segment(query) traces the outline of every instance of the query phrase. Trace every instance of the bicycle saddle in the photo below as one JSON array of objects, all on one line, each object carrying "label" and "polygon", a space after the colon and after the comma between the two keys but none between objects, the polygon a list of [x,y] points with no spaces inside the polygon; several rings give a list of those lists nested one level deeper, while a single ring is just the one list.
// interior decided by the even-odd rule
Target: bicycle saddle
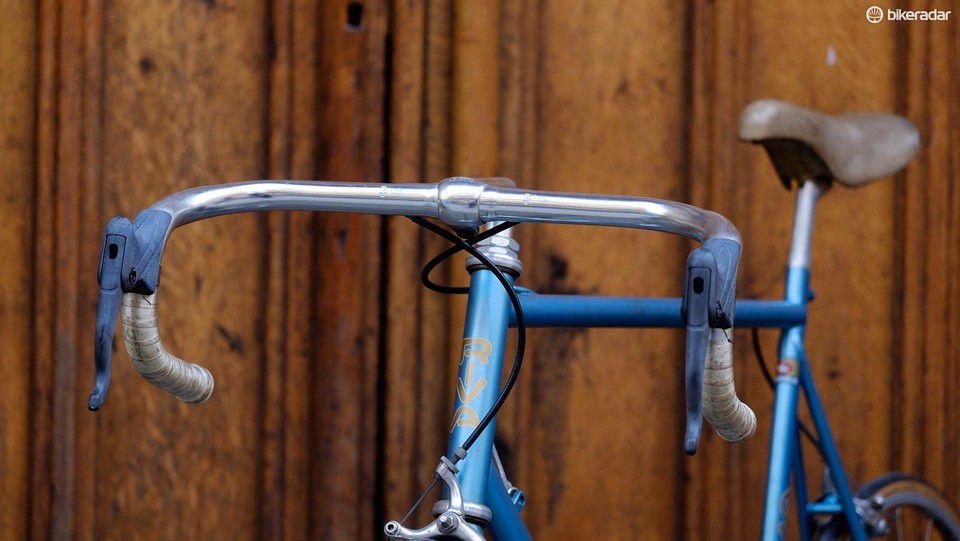
[{"label": "bicycle saddle", "polygon": [[808,180],[835,180],[847,186],[857,186],[895,174],[909,162],[919,147],[919,134],[915,126],[905,118],[893,114],[865,113],[830,115],[776,100],[760,100],[750,103],[744,110],[740,118],[739,135],[741,140],[764,145],[783,183],[789,188],[791,178],[802,182]]}]

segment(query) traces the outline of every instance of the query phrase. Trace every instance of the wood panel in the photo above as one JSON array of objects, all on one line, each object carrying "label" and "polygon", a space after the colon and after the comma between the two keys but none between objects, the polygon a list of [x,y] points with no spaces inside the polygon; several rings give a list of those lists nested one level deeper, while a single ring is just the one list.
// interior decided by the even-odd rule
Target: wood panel
[{"label": "wood panel", "polygon": [[[350,539],[374,533],[376,435],[380,267],[367,257],[369,246],[379,247],[379,222],[336,217],[320,222],[306,215],[232,217],[197,225],[174,235],[164,263],[162,323],[171,350],[206,363],[218,377],[217,396],[203,407],[189,408],[151,390],[125,366],[126,354],[117,351],[113,391],[105,409],[94,417],[82,407],[91,382],[90,337],[97,291],[93,282],[102,224],[114,213],[132,214],[169,192],[197,185],[270,176],[361,180],[382,177],[385,9],[370,2],[360,17],[348,15],[348,2],[328,3],[305,19],[315,4],[247,4],[179,2],[151,5],[46,2],[5,6],[3,63],[4,254],[24,262],[3,271],[4,402],[2,479],[6,488],[1,531],[12,538],[82,539],[204,537],[218,538],[291,537],[322,531]],[[336,321],[317,316],[321,305],[331,305]],[[355,470],[357,479],[332,474]],[[33,282],[33,274],[57,278]],[[354,272],[361,260],[368,272]]]},{"label": "wood panel", "polygon": [[[531,188],[635,194],[685,200],[726,213],[741,228],[746,246],[738,291],[755,299],[779,297],[794,197],[779,185],[762,150],[735,141],[738,111],[753,98],[776,97],[829,111],[890,110],[906,115],[920,127],[924,149],[901,176],[860,189],[833,188],[822,201],[816,233],[810,355],[842,452],[855,482],[892,468],[925,474],[960,502],[960,379],[958,219],[958,194],[960,31],[951,23],[868,23],[856,1],[797,5],[749,2],[584,0],[479,2],[410,0],[86,2],[0,0],[0,164],[0,246],[5,262],[0,274],[0,539],[240,539],[377,538],[384,520],[402,516],[429,481],[448,429],[463,300],[425,291],[416,283],[421,264],[445,245],[405,220],[291,213],[224,217],[176,231],[164,261],[161,326],[171,351],[210,367],[218,381],[214,399],[199,408],[179,404],[136,377],[117,347],[112,391],[100,414],[84,410],[92,372],[90,344],[97,297],[95,274],[102,226],[113,214],[131,215],[166,194],[197,185],[265,177],[430,182],[455,174],[506,175]],[[515,483],[528,493],[527,519],[536,538],[742,539],[756,537],[769,434],[771,395],[751,359],[748,333],[736,334],[738,385],[761,419],[759,435],[746,445],[729,446],[708,432],[696,457],[682,457],[681,337],[674,331],[534,330],[520,384],[499,420],[500,448]],[[520,283],[544,291],[678,296],[687,242],[648,233],[523,226],[517,232],[526,269]],[[439,269],[440,280],[464,281],[461,259]],[[777,336],[764,332],[761,346],[772,358]]]},{"label": "wood panel", "polygon": [[[312,391],[313,381],[313,333],[316,324],[310,295],[304,295],[304,284],[310,284],[315,271],[312,254],[316,218],[308,213],[272,213],[264,217],[269,261],[266,269],[264,327],[265,350],[263,380],[262,455],[259,537],[273,539],[308,539],[312,534],[312,479],[305,473],[310,471],[313,439]],[[270,63],[269,174],[270,178],[314,178],[317,172],[319,122],[316,115],[317,87],[321,82],[318,69],[319,33],[316,28],[319,17],[316,2],[273,2],[270,29],[274,54]]]},{"label": "wood panel", "polygon": [[[316,414],[311,452],[317,457],[312,464],[313,535],[347,539],[374,538],[383,529],[376,519],[380,444],[376,423],[381,411],[378,394],[382,281],[380,252],[381,221],[357,215],[322,215],[314,232],[316,324],[313,337],[315,373],[312,390],[312,407]],[[362,17],[349,16],[350,2],[332,2],[321,7],[319,109],[320,141],[318,177],[342,180],[365,181],[382,179],[385,131],[383,125],[385,84],[382,68],[385,64],[386,5],[381,2],[362,3]]]},{"label": "wood panel", "polygon": [[34,246],[33,242],[34,190],[37,127],[34,112],[36,101],[37,61],[35,44],[37,39],[36,6],[30,2],[2,2],[0,8],[6,15],[0,19],[0,35],[4,35],[5,45],[0,48],[0,117],[0,161],[3,165],[0,175],[0,214],[4,222],[0,230],[0,252],[5,262],[0,268],[0,485],[6,488],[0,498],[0,531],[10,539],[27,538],[29,516],[32,506],[29,497],[31,462],[31,409],[33,353],[30,339],[31,327]]},{"label": "wood panel", "polygon": [[[956,451],[960,441],[958,400],[960,385],[958,374],[960,314],[955,301],[960,297],[957,254],[960,203],[955,185],[960,171],[957,160],[960,142],[955,130],[960,123],[960,110],[956,98],[960,82],[957,53],[960,48],[960,34],[955,23],[932,25],[910,25],[899,30],[898,69],[905,83],[898,87],[898,105],[920,128],[922,146],[914,165],[906,171],[897,186],[897,285],[893,323],[899,330],[894,351],[895,386],[890,398],[896,407],[892,417],[893,467],[923,474],[945,488],[954,502],[960,501],[960,456]],[[924,9],[917,3],[912,3],[911,9]]]},{"label": "wood panel", "polygon": [[[562,329],[537,332],[525,378],[529,409],[519,445],[527,469],[531,524],[539,537],[679,537],[680,517],[673,511],[682,500],[682,477],[665,477],[662,472],[680,470],[682,426],[677,333],[670,331],[580,331]],[[537,134],[537,145],[526,159],[535,159],[534,179],[521,179],[524,185],[551,190],[634,194],[677,199],[685,190],[684,168],[685,130],[680,122],[686,101],[685,74],[673,68],[686,57],[684,43],[671,37],[684,32],[687,6],[671,2],[614,2],[602,7],[586,1],[544,5],[540,14],[539,59],[535,83],[539,114],[529,132]],[[613,230],[577,230],[570,228],[539,228],[518,233],[528,251],[526,282],[543,291],[618,294],[679,295],[679,283],[674,279],[683,262],[682,243],[668,236]],[[643,261],[659,260],[660,272],[648,272]],[[604,520],[582,520],[582,516],[604,516]],[[658,524],[653,532],[645,525]]]},{"label": "wood panel", "polygon": [[99,20],[96,16],[86,17],[77,5],[59,6],[49,1],[38,5],[38,49],[36,170],[34,199],[36,206],[34,238],[36,248],[33,272],[39,276],[55,276],[54,281],[34,281],[33,334],[35,408],[33,412],[31,506],[29,535],[34,538],[87,538],[87,533],[78,527],[78,522],[91,523],[93,510],[89,495],[95,475],[88,443],[93,436],[91,425],[83,423],[82,410],[77,408],[78,380],[81,376],[82,345],[92,319],[81,307],[88,306],[96,294],[81,286],[81,276],[93,276],[96,264],[81,258],[100,242],[85,236],[81,225],[93,221],[97,200],[90,196],[99,172],[98,90],[102,79],[96,42]]},{"label": "wood panel", "polygon": [[[387,267],[387,308],[384,333],[386,360],[384,368],[384,432],[383,463],[396,466],[382,469],[384,518],[397,519],[404,516],[430,482],[436,462],[445,451],[444,431],[450,379],[446,375],[449,325],[446,320],[445,300],[436,295],[424,295],[419,286],[420,263],[437,243],[404,218],[389,219],[384,255]],[[447,2],[394,2],[391,17],[391,73],[389,153],[389,176],[393,182],[419,182],[446,175],[448,171],[445,162],[437,172],[436,160],[444,162],[448,146],[429,140],[447,132],[448,122],[440,105],[448,100],[449,68],[433,55],[449,52],[450,28],[448,21],[451,5]],[[429,509],[420,509],[412,518],[419,524],[430,519]],[[435,89],[441,85],[440,103]],[[432,125],[443,114],[439,125]]]},{"label": "wood panel", "polygon": [[[258,218],[250,214],[199,223],[175,233],[166,247],[159,299],[160,322],[170,351],[208,367],[217,379],[217,389],[210,401],[199,408],[181,404],[150,388],[124,364],[127,356],[118,351],[111,396],[94,419],[101,426],[97,451],[96,520],[89,524],[94,539],[126,539],[148,534],[153,539],[171,539],[187,535],[225,539],[252,539],[257,532],[261,401],[261,360],[265,354],[257,315],[262,309],[265,254]],[[262,176],[266,170],[263,125],[268,100],[262,89],[266,71],[264,5],[246,4],[230,7],[198,1],[146,5],[114,2],[105,8],[103,31],[105,69],[103,155],[104,224],[112,213],[131,215],[168,193],[195,186]]]}]

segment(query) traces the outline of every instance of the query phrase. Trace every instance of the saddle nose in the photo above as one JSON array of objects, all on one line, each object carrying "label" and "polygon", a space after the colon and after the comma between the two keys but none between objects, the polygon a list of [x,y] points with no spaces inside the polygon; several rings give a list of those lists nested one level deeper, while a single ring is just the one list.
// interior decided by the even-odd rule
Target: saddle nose
[{"label": "saddle nose", "polygon": [[791,180],[835,180],[847,186],[858,186],[893,175],[902,169],[916,153],[920,143],[919,132],[909,120],[893,114],[861,113],[830,115],[777,100],[759,100],[751,103],[744,109],[740,119],[739,138],[765,147],[782,181],[789,187]]}]

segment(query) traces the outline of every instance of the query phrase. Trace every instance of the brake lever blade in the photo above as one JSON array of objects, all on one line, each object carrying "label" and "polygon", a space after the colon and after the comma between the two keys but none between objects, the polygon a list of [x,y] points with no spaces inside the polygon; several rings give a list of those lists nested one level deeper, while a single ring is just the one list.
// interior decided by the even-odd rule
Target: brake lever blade
[{"label": "brake lever blade", "polygon": [[686,394],[687,411],[686,430],[684,441],[684,450],[687,455],[692,455],[696,453],[702,429],[703,385],[706,358],[710,331],[707,325],[696,327],[688,325],[686,339],[687,340],[685,366]]},{"label": "brake lever blade", "polygon": [[710,312],[715,303],[717,270],[715,256],[708,250],[700,248],[693,251],[688,258],[685,288],[682,304],[682,317],[687,326],[685,362],[686,402],[687,413],[684,449],[687,455],[695,454],[698,446],[702,430],[703,383],[710,332]]},{"label": "brake lever blade", "polygon": [[104,237],[98,274],[98,280],[100,287],[96,325],[94,349],[95,359],[95,378],[94,387],[88,399],[88,410],[97,411],[101,406],[106,396],[110,384],[112,343],[121,302],[124,292],[122,286],[124,263],[127,253],[128,242],[132,238],[133,226],[129,220],[123,217],[115,217],[108,223]]},{"label": "brake lever blade", "polygon": [[119,288],[112,290],[105,290],[101,288],[98,309],[94,350],[95,354],[95,380],[94,387],[88,399],[88,410],[93,411],[99,410],[106,396],[110,384],[112,343],[123,293]]}]

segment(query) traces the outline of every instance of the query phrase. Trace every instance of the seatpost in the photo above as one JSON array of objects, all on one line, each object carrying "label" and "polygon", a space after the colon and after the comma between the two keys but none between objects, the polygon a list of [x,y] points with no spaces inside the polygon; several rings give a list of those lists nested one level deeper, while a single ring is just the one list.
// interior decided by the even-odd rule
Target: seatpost
[{"label": "seatpost", "polygon": [[811,248],[814,220],[816,201],[831,187],[828,182],[809,180],[802,183],[797,196],[796,210],[789,257],[789,269],[803,269],[809,271],[811,263]]}]

